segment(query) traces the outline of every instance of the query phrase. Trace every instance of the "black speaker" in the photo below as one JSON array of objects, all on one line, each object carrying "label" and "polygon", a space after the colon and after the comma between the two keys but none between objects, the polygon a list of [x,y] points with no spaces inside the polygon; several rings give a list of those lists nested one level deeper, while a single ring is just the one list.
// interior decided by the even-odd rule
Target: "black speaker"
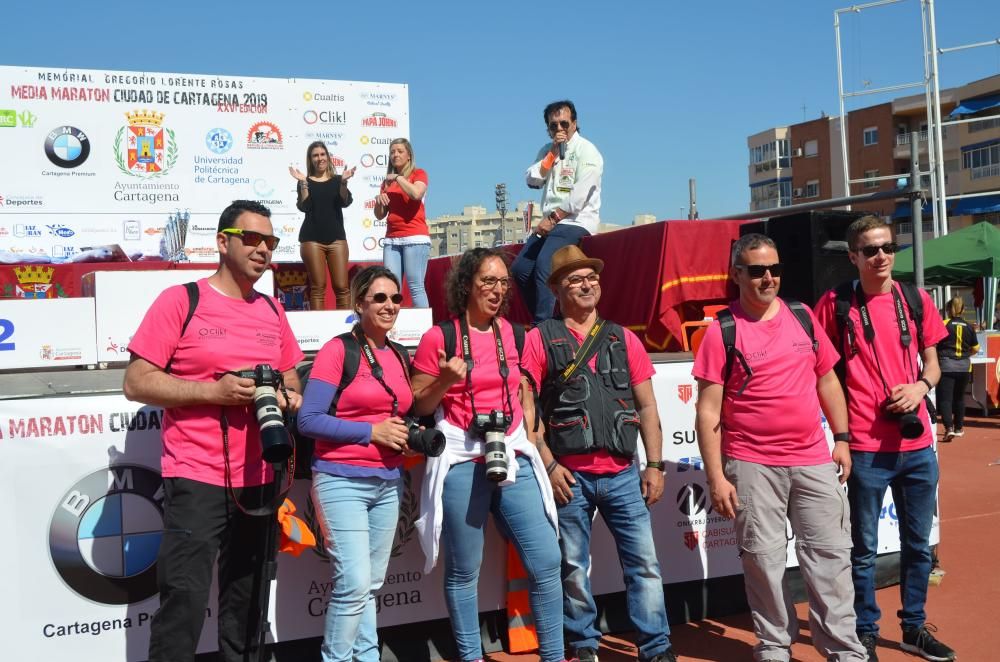
[{"label": "black speaker", "polygon": [[857,278],[857,270],[848,258],[846,231],[850,223],[865,214],[857,212],[837,211],[811,211],[741,225],[740,236],[750,233],[759,233],[770,237],[776,244],[780,260],[785,266],[781,282],[780,297],[797,300],[812,306],[824,292],[834,287],[841,282]]}]

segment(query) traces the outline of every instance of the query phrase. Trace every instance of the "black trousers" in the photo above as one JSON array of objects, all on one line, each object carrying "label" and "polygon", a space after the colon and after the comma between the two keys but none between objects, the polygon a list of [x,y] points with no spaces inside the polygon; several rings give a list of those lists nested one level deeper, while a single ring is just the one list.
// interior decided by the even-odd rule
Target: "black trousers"
[{"label": "black trousers", "polygon": [[[208,606],[213,566],[218,556],[219,599],[218,612],[218,641],[220,659],[226,662],[244,662],[255,652],[256,631],[259,615],[257,590],[263,570],[266,528],[274,518],[248,516],[238,510],[226,488],[181,478],[165,478],[164,483],[164,530],[157,561],[157,577],[161,604],[151,621],[149,662],[187,662],[193,660]],[[242,489],[241,504],[258,506],[264,492],[272,493],[273,486]]]},{"label": "black trousers", "polygon": [[970,372],[943,372],[936,388],[936,396],[937,408],[946,429],[963,429],[965,412],[965,393],[970,377]]}]

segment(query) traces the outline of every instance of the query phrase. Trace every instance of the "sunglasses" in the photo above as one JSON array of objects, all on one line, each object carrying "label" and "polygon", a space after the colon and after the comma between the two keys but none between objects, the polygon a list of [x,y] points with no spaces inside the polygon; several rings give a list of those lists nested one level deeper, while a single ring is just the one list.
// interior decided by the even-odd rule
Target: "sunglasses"
[{"label": "sunglasses", "polygon": [[858,248],[856,252],[860,252],[867,258],[871,258],[876,256],[880,250],[887,255],[892,255],[896,253],[899,248],[897,242],[891,242],[879,245],[869,245]]},{"label": "sunglasses", "polygon": [[263,241],[267,249],[273,251],[278,245],[280,240],[277,236],[269,235],[254,231],[235,228],[227,228],[219,231],[224,234],[239,237],[245,246],[256,247]]},{"label": "sunglasses", "polygon": [[391,300],[393,304],[401,304],[403,297],[400,293],[389,295],[384,292],[378,292],[370,297],[370,300],[378,304],[384,304],[387,300]]},{"label": "sunglasses", "polygon": [[769,272],[773,278],[781,277],[783,270],[783,263],[775,263],[770,265],[735,265],[737,269],[741,269],[745,270],[751,278],[755,279],[762,278],[766,272]]},{"label": "sunglasses", "polygon": [[571,122],[566,120],[560,121],[553,121],[548,123],[548,129],[553,132],[557,131],[561,128],[563,130],[567,130],[570,128]]}]

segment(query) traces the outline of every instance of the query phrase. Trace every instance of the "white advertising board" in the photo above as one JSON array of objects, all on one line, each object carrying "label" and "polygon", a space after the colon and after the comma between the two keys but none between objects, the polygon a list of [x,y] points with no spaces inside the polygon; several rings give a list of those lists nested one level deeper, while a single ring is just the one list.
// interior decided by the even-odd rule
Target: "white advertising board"
[{"label": "white advertising board", "polygon": [[93,298],[65,299],[0,299],[0,370],[15,370],[33,368],[46,368],[53,369],[70,366],[97,364],[95,311]]},{"label": "white advertising board", "polygon": [[[316,352],[329,340],[338,335],[349,331],[357,319],[354,313],[344,310],[330,311],[290,311],[286,313],[291,327],[300,347],[303,352]],[[432,314],[429,308],[404,308],[400,311],[395,325],[389,334],[389,338],[409,348],[415,348],[421,337],[432,325]]]},{"label": "white advertising board", "polygon": [[[100,362],[120,362],[129,360],[128,344],[149,308],[159,294],[168,287],[198,280],[212,275],[216,270],[202,270],[128,271],[98,271],[86,276],[93,279],[94,304],[97,322],[97,354]],[[255,290],[273,297],[274,289],[274,274],[268,269],[255,284]]]},{"label": "white advertising board", "polygon": [[380,259],[385,223],[374,219],[373,202],[386,171],[389,141],[409,135],[408,86],[388,83],[0,66],[0,163],[0,250],[29,257],[71,258],[83,248],[119,244],[130,255],[161,255],[164,230],[171,218],[184,218],[187,225],[185,250],[192,261],[216,262],[214,237],[220,211],[233,199],[255,199],[272,209],[275,232],[282,240],[273,257],[276,262],[299,262],[298,233],[304,215],[296,209],[295,181],[288,172],[289,164],[306,171],[306,147],[315,140],[325,141],[337,170],[358,166],[350,187],[355,202],[343,212],[352,260]]}]

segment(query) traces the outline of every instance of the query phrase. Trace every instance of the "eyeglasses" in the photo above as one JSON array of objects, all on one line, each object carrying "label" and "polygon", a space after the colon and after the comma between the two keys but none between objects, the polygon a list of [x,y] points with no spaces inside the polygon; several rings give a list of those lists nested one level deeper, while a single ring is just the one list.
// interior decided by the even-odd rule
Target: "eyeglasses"
[{"label": "eyeglasses", "polygon": [[584,276],[578,275],[569,276],[566,280],[570,288],[580,287],[585,280],[589,285],[593,286],[598,284],[600,280],[600,275],[595,272]]},{"label": "eyeglasses", "polygon": [[761,265],[757,264],[753,265],[735,265],[735,268],[745,270],[751,278],[756,279],[762,278],[766,272],[770,272],[771,277],[776,278],[781,276],[783,271],[783,263],[775,263],[770,265]]},{"label": "eyeglasses", "polygon": [[553,121],[548,123],[548,129],[553,132],[557,131],[561,128],[563,130],[567,130],[571,127],[571,122],[566,120],[560,121]]},{"label": "eyeglasses", "polygon": [[860,252],[867,258],[871,258],[876,256],[880,250],[887,255],[892,255],[898,251],[898,244],[895,242],[891,242],[879,245],[869,245],[858,248],[856,252]]},{"label": "eyeglasses", "polygon": [[508,289],[511,285],[511,280],[509,277],[499,278],[490,276],[479,278],[479,283],[481,288],[487,290],[492,290],[499,284],[501,289],[504,290]]},{"label": "eyeglasses", "polygon": [[254,231],[235,228],[226,228],[220,231],[221,233],[239,237],[245,246],[257,247],[263,240],[268,250],[273,251],[278,245],[280,240],[277,236],[269,235]]},{"label": "eyeglasses", "polygon": [[404,297],[399,293],[397,293],[390,295],[384,292],[378,292],[371,296],[370,300],[378,304],[384,304],[387,300],[391,300],[393,304],[400,305]]}]

